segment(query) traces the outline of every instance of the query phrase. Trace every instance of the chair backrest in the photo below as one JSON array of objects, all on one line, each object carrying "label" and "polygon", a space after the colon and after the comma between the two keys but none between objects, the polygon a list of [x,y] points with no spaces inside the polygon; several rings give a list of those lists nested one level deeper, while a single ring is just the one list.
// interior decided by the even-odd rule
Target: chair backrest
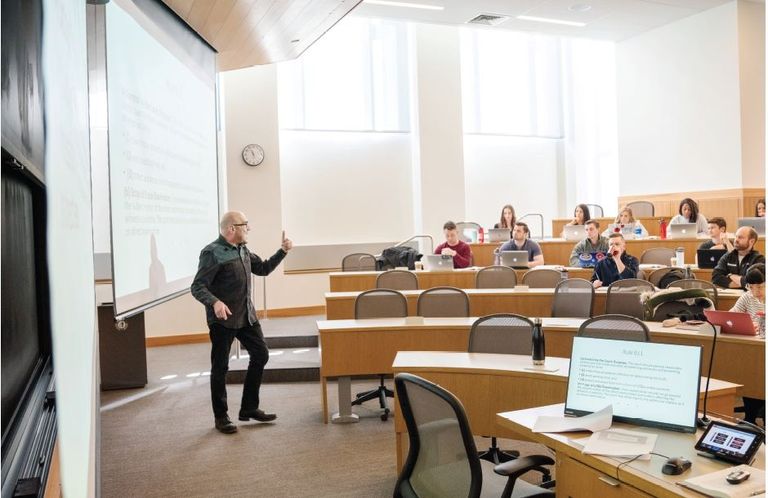
[{"label": "chair backrest", "polygon": [[468,420],[461,403],[453,394],[433,383],[412,374],[400,373],[395,376],[395,386],[402,415],[408,431],[409,443],[408,455],[396,483],[394,497],[443,497],[452,498],[479,497],[482,486],[482,470]]},{"label": "chair backrest", "polygon": [[401,270],[389,270],[378,275],[376,281],[376,287],[379,288],[399,290],[417,290],[419,287],[418,279],[415,274],[409,271]]},{"label": "chair backrest", "polygon": [[476,275],[475,284],[475,288],[513,288],[517,283],[517,275],[513,268],[502,266],[489,266],[478,271]]},{"label": "chair backrest", "polygon": [[675,257],[675,250],[671,248],[661,247],[646,249],[641,255],[640,260],[640,264],[653,264],[669,266],[672,257]]},{"label": "chair backrest", "polygon": [[555,288],[562,279],[561,273],[559,271],[552,269],[533,269],[528,271],[523,275],[522,282],[523,285],[527,285],[532,288]]},{"label": "chair backrest", "polygon": [[594,317],[582,323],[577,333],[578,337],[587,337],[644,342],[650,342],[650,336],[648,327],[639,319],[629,316],[618,314],[607,314]]},{"label": "chair backrest", "polygon": [[421,292],[417,302],[417,315],[424,317],[466,317],[470,316],[469,307],[469,299],[467,295],[463,290],[453,287],[435,287]]},{"label": "chair backrest", "polygon": [[532,335],[534,324],[529,318],[514,314],[494,314],[479,318],[473,324],[469,335],[468,352],[530,355],[532,351]]},{"label": "chair backrest", "polygon": [[376,271],[376,260],[373,255],[366,253],[353,253],[344,257],[342,261],[342,271]]},{"label": "chair backrest", "polygon": [[406,296],[396,290],[386,289],[373,289],[360,293],[355,300],[355,319],[378,318],[405,317],[408,315],[407,302]]},{"label": "chair backrest", "polygon": [[555,289],[552,307],[552,317],[577,317],[588,318],[592,316],[592,310],[595,292],[592,283],[584,279],[574,278],[569,278],[560,282]]},{"label": "chair backrest", "polygon": [[600,218],[604,217],[604,211],[602,207],[602,206],[595,204],[586,204],[590,211],[591,216],[593,219],[596,218]]},{"label": "chair backrest", "polygon": [[467,221],[463,221],[456,223],[458,233],[460,240],[468,243],[473,241],[469,237],[464,236],[464,229],[472,229],[479,233],[481,226],[479,223]]},{"label": "chair backrest", "polygon": [[637,217],[650,217],[655,216],[655,208],[653,203],[648,201],[634,201],[627,204],[626,207],[631,209],[634,216]]},{"label": "chair backrest", "polygon": [[669,284],[668,288],[695,289],[701,289],[706,290],[716,307],[718,304],[718,288],[710,281],[694,279],[681,279],[683,280],[678,280]]},{"label": "chair backrest", "polygon": [[606,309],[606,314],[617,314],[628,315],[642,320],[644,316],[644,310],[640,295],[644,292],[651,292],[655,291],[655,287],[648,281],[637,279],[623,279],[615,282],[609,286],[607,290]]}]

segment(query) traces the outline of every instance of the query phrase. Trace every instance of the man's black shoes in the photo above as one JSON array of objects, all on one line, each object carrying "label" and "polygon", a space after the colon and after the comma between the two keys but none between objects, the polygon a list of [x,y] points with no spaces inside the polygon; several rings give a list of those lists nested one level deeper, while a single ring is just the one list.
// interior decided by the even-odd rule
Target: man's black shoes
[{"label": "man's black shoes", "polygon": [[241,409],[238,417],[240,421],[247,421],[251,419],[256,420],[260,422],[269,422],[273,421],[277,418],[276,414],[265,413],[263,410],[259,409],[243,410]]},{"label": "man's black shoes", "polygon": [[238,430],[237,426],[230,420],[228,416],[223,416],[215,419],[215,428],[219,431],[225,434],[229,434],[236,433]]}]

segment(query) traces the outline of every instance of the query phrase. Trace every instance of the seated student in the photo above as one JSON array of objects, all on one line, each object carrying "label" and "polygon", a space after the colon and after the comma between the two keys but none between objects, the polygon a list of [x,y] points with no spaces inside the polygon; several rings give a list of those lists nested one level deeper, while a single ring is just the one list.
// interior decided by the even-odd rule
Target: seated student
[{"label": "seated student", "polygon": [[[636,220],[630,207],[625,207],[620,211],[615,220],[614,223],[623,225],[629,228],[634,235],[635,229],[639,227],[641,230],[640,237],[648,237],[648,232],[639,220]],[[604,237],[608,237],[612,233],[614,233],[609,226],[602,234]]]},{"label": "seated student", "polygon": [[727,228],[726,221],[721,217],[714,217],[708,220],[708,234],[710,239],[700,244],[699,249],[705,250],[712,249],[725,249],[729,251],[733,250],[733,246],[728,237],[726,229]]},{"label": "seated student", "polygon": [[765,217],[765,210],[766,206],[765,199],[761,199],[757,201],[755,208],[755,217]]},{"label": "seated student", "polygon": [[674,217],[670,220],[670,224],[675,224],[696,223],[697,233],[705,235],[707,231],[707,220],[705,216],[699,212],[698,206],[696,202],[689,198],[684,198],[679,205],[679,214]]},{"label": "seated student", "polygon": [[594,288],[598,288],[602,286],[608,286],[616,281],[624,279],[636,278],[639,266],[639,262],[637,258],[626,253],[626,243],[622,234],[618,233],[614,233],[609,236],[609,248],[608,255],[596,264],[591,280]]},{"label": "seated student", "polygon": [[570,222],[566,224],[567,226],[580,225],[585,225],[588,220],[590,220],[590,214],[588,206],[585,204],[578,204],[575,208],[573,218]]},{"label": "seated student", "polygon": [[753,227],[740,227],[736,232],[733,244],[734,249],[723,256],[719,261],[713,270],[711,280],[715,285],[726,288],[745,288],[746,283],[745,278],[747,272],[752,264],[765,263],[765,258],[753,249],[758,238],[758,234]]},{"label": "seated student", "polygon": [[454,268],[465,268],[470,266],[472,258],[470,246],[466,243],[460,240],[456,224],[452,221],[447,221],[443,228],[446,241],[436,247],[434,253],[439,254],[452,256]]},{"label": "seated student", "polygon": [[758,324],[758,313],[764,313],[765,309],[765,264],[758,263],[751,266],[745,275],[745,279],[747,292],[740,296],[730,311],[750,313],[749,314],[757,330]]},{"label": "seated student", "polygon": [[501,214],[500,221],[494,225],[494,228],[508,228],[512,231],[516,221],[515,211],[512,205],[508,204],[503,207]]},{"label": "seated student", "polygon": [[516,222],[512,234],[512,239],[504,243],[497,251],[497,258],[499,253],[505,251],[528,251],[528,267],[531,268],[544,264],[544,256],[538,243],[530,239],[530,230],[526,223],[522,222]]},{"label": "seated student", "polygon": [[[600,235],[599,230],[599,222],[596,220],[588,220],[585,224],[586,239],[576,244],[571,253],[569,260],[569,266],[574,267],[589,267],[594,265],[584,262],[591,253],[598,253],[598,259],[608,251],[608,239]],[[584,255],[580,263],[580,256]]]}]

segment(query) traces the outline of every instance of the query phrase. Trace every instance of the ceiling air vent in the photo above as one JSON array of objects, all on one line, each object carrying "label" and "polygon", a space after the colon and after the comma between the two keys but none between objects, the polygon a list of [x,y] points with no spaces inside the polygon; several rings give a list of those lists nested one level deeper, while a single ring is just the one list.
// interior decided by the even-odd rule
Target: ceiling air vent
[{"label": "ceiling air vent", "polygon": [[500,15],[494,14],[489,14],[480,14],[469,20],[468,23],[473,24],[477,24],[495,26],[500,24],[508,20],[509,16]]}]

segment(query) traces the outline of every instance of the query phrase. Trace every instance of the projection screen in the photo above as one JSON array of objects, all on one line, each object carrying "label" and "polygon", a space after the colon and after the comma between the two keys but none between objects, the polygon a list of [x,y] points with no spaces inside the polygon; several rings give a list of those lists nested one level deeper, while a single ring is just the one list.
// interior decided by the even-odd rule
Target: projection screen
[{"label": "projection screen", "polygon": [[113,0],[106,5],[106,65],[112,267],[114,306],[116,318],[128,316],[187,291],[196,270],[199,252],[218,232],[218,202],[216,132],[216,83],[215,52],[161,3],[149,0]]}]

